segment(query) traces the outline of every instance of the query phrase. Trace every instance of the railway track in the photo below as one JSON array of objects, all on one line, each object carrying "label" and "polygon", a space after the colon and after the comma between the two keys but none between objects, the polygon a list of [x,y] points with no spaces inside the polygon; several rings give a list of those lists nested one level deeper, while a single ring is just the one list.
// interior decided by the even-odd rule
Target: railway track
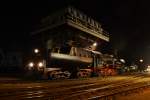
[{"label": "railway track", "polygon": [[[101,96],[99,97],[107,95],[109,92],[120,90],[121,88],[130,87],[130,86],[133,87],[136,85],[138,85],[142,83],[132,81],[130,80],[131,81],[126,81],[120,82],[113,84],[111,84],[101,87],[90,88],[79,92],[79,91],[75,93],[71,94],[68,95],[63,98],[63,100],[76,100],[80,99],[83,100],[85,99],[86,100],[90,98],[93,98],[93,94],[94,95],[97,95],[95,96],[94,97],[98,97]],[[139,80],[141,79],[136,79],[136,81]]]},{"label": "railway track", "polygon": [[116,90],[116,88],[119,89],[119,88],[132,86],[133,84],[135,85],[134,81],[140,82],[137,80],[141,80],[144,76],[140,75],[139,76],[129,77],[126,78],[128,79],[123,78],[119,80],[108,80],[110,79],[100,80],[94,81],[94,83],[90,82],[83,82],[82,85],[79,81],[80,84],[75,83],[74,85],[73,83],[68,86],[69,85],[65,84],[58,86],[54,86],[54,87],[46,85],[47,86],[36,87],[20,89],[21,90],[13,90],[13,89],[8,92],[8,90],[6,91],[0,92],[0,96],[1,100],[5,100],[9,98],[14,99],[18,98],[18,100],[26,100],[30,99],[41,100],[71,100],[73,97],[73,100],[77,100],[82,98],[84,100],[86,97],[86,100],[91,98],[91,99],[97,96],[98,98],[97,92],[100,93],[101,96],[105,94],[107,94],[108,91]]},{"label": "railway track", "polygon": [[122,89],[119,89],[117,88],[113,90],[104,92],[100,94],[96,94],[98,95],[95,94],[95,97],[94,95],[89,97],[90,98],[85,98],[88,100],[117,100],[116,97],[120,95],[123,96],[121,95],[127,96],[129,94],[141,92],[146,88],[146,89],[149,88],[150,88],[150,84],[148,84],[144,82],[140,83],[138,83],[134,84]]}]

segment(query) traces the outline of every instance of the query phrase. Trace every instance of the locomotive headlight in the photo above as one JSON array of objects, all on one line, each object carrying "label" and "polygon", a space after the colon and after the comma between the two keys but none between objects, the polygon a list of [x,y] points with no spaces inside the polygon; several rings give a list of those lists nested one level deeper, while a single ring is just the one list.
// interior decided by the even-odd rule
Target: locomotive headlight
[{"label": "locomotive headlight", "polygon": [[41,62],[39,62],[38,65],[39,67],[43,67],[43,63]]},{"label": "locomotive headlight", "polygon": [[33,67],[34,65],[33,61],[32,63],[31,61],[28,65],[30,66],[28,67]]}]

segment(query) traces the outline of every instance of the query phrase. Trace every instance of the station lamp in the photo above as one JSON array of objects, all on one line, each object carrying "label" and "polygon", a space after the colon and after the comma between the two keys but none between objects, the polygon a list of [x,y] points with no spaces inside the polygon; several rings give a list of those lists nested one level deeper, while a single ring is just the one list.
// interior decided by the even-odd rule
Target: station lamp
[{"label": "station lamp", "polygon": [[125,63],[125,60],[124,59],[120,59],[121,62],[124,63]]},{"label": "station lamp", "polygon": [[35,54],[39,53],[39,49],[34,49],[34,53],[37,53]]},{"label": "station lamp", "polygon": [[138,60],[140,61],[141,64],[143,61],[143,59]]},{"label": "station lamp", "polygon": [[97,46],[97,45],[96,41],[94,44],[93,42],[93,46]]}]

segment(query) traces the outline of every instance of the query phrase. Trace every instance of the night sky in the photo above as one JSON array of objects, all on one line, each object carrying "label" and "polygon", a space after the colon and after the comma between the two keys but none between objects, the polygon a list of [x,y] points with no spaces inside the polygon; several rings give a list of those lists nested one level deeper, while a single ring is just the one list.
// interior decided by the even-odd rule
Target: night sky
[{"label": "night sky", "polygon": [[27,1],[20,0],[19,2],[17,1],[11,1],[1,2],[0,5],[0,25],[1,27],[0,32],[1,36],[0,37],[0,48],[5,48],[10,49],[15,47],[20,49],[24,47],[24,46],[28,44],[29,34],[33,30],[35,26],[39,24],[39,20],[43,17],[50,14],[56,10],[60,9],[68,5],[71,5],[100,22],[101,23],[103,28],[110,33],[111,37],[111,44],[118,52],[120,56],[126,59],[133,60],[143,58],[146,62],[150,63],[150,51],[150,15],[150,5],[149,7],[150,2],[147,0],[41,0],[32,2],[25,0]]}]

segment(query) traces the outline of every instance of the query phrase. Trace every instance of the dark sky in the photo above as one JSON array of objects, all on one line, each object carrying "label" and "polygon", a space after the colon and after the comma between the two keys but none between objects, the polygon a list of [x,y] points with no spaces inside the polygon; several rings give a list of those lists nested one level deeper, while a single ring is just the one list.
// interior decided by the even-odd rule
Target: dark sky
[{"label": "dark sky", "polygon": [[50,14],[54,11],[68,5],[71,5],[100,22],[105,30],[106,30],[110,33],[111,37],[111,42],[114,48],[119,51],[119,54],[123,57],[133,59],[137,56],[137,59],[141,58],[146,59],[144,60],[148,62],[150,58],[150,52],[149,54],[150,48],[150,5],[149,7],[150,2],[147,0],[43,0],[27,1],[20,0],[20,2],[16,1],[11,1],[11,2],[6,0],[5,2],[0,2],[0,27],[1,25],[0,34],[1,34],[0,39],[0,46],[9,48],[14,47],[18,44],[27,43],[29,34],[33,29],[35,25],[37,25],[38,21],[43,17]]}]

